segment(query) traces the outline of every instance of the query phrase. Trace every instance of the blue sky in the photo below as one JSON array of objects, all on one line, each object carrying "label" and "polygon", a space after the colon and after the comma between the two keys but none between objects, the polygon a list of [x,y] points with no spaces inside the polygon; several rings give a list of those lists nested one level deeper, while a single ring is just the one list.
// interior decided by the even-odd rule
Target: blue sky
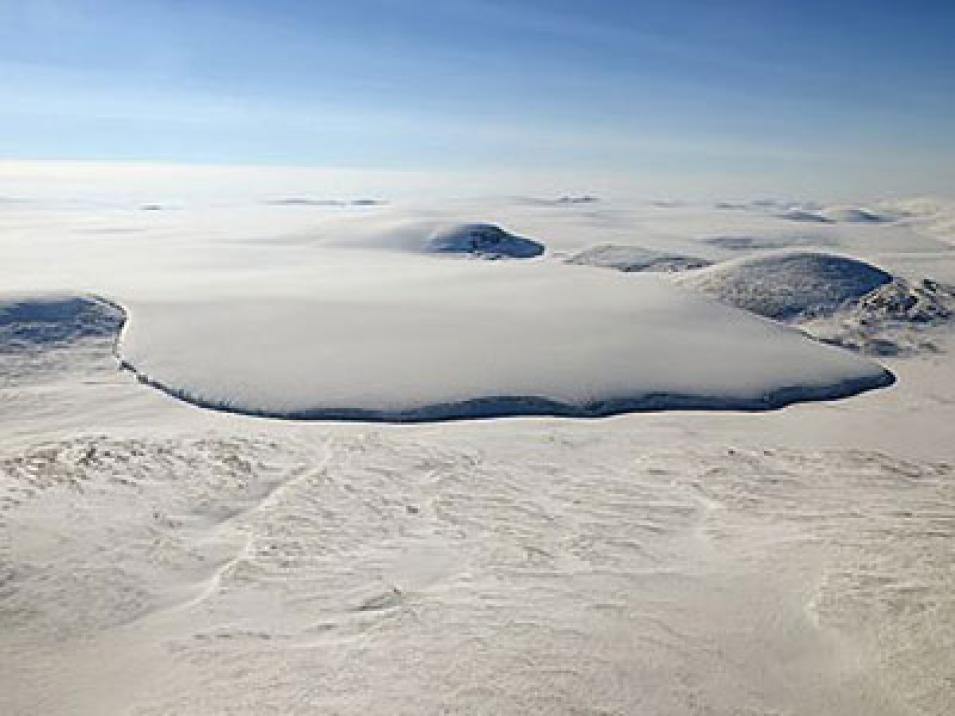
[{"label": "blue sky", "polygon": [[955,2],[696,1],[604,2],[465,0],[219,1],[165,2],[56,0],[0,1],[0,158],[138,160],[164,162],[298,165],[385,169],[557,172],[632,177],[636,186],[651,186],[655,176],[690,194],[705,188],[731,194],[755,190],[853,194],[955,192]]}]

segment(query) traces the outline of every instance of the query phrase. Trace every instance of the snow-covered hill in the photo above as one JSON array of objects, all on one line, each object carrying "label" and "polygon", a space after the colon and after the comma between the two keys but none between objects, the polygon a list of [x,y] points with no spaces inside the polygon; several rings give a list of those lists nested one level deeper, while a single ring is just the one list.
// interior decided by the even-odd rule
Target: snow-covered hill
[{"label": "snow-covered hill", "polygon": [[780,320],[791,320],[798,317],[831,312],[851,301],[855,300],[892,281],[892,275],[863,261],[827,253],[794,251],[759,254],[721,263],[712,267],[681,276],[680,282],[726,303],[763,316]]},{"label": "snow-covered hill", "polygon": [[707,266],[712,262],[695,257],[649,249],[640,246],[605,244],[589,248],[570,257],[566,261],[571,264],[586,265],[614,269],[625,272],[659,271],[664,272],[682,271]]},{"label": "snow-covered hill", "polygon": [[116,337],[125,319],[123,311],[117,306],[96,297],[53,294],[36,296],[0,296],[0,352],[4,352],[52,347],[87,338]]}]

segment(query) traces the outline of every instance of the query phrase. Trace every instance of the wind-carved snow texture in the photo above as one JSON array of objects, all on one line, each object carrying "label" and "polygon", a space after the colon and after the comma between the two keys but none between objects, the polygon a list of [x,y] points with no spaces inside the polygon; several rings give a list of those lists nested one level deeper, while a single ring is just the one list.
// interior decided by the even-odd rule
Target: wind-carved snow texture
[{"label": "wind-carved snow texture", "polygon": [[705,259],[649,249],[640,246],[609,244],[604,244],[589,248],[566,259],[566,263],[614,269],[625,272],[676,272],[705,267],[713,263]]},{"label": "wind-carved snow texture", "polygon": [[[33,296],[0,297],[0,389],[42,385],[51,380],[60,380],[105,364],[115,370],[116,364],[113,349],[127,315],[121,308],[101,298],[63,294]],[[56,405],[49,408],[55,412]]]},{"label": "wind-carved snow texture", "polygon": [[779,320],[790,320],[796,317],[832,311],[893,280],[890,274],[862,261],[836,255],[811,252],[781,252],[729,261],[680,277],[682,283],[726,303],[760,315]]},{"label": "wind-carved snow texture", "polygon": [[26,351],[52,348],[83,339],[115,338],[125,319],[125,314],[119,307],[99,298],[88,296],[58,295],[47,295],[35,297],[0,297],[0,352]]},{"label": "wind-carved snow texture", "polygon": [[944,713],[951,693],[950,671],[955,645],[952,549],[955,474],[950,463],[900,460],[874,451],[745,449],[700,446],[654,449],[633,442],[630,434],[584,434],[550,429],[540,439],[511,442],[405,432],[299,440],[262,436],[147,438],[80,436],[0,455],[0,646],[6,658],[0,704],[14,713],[57,674],[58,695],[80,711],[134,709],[139,713],[312,711],[349,713],[533,712],[568,711],[690,713],[702,703],[715,713]]},{"label": "wind-carved snow texture", "polygon": [[710,301],[654,277],[578,269],[557,263],[417,263],[378,267],[377,273],[357,280],[339,265],[311,271],[308,295],[292,299],[228,297],[207,302],[134,302],[120,345],[121,360],[145,382],[204,407],[278,417],[409,421],[538,414],[589,417],[639,410],[688,409],[764,410],[806,400],[839,398],[892,383],[894,377],[881,366],[842,350],[816,343],[800,333]]},{"label": "wind-carved snow texture", "polygon": [[806,321],[800,326],[823,341],[868,354],[884,356],[939,351],[933,330],[950,324],[955,316],[955,287],[927,279],[914,283],[896,277],[892,282],[885,284],[856,300],[830,316],[820,316]]},{"label": "wind-carved snow texture", "polygon": [[[49,508],[46,496],[64,491],[86,497],[60,516],[64,531],[83,524],[88,539],[66,548],[75,562],[68,575],[51,587],[46,585],[50,570],[44,562],[10,564],[10,551],[0,552],[0,567],[19,588],[7,593],[3,602],[5,635],[14,638],[27,626],[49,638],[81,637],[95,630],[128,624],[154,611],[188,603],[200,596],[238,545],[224,534],[216,540],[210,527],[228,522],[245,510],[265,500],[295,468],[295,454],[267,441],[199,439],[182,443],[137,440],[123,441],[100,436],[41,446],[20,455],[0,458],[0,524],[3,530],[15,529],[18,516]],[[85,520],[103,500],[115,499],[125,515]],[[112,538],[116,523],[133,518],[140,525],[125,534],[121,544]],[[99,564],[94,555],[107,548],[114,553],[111,559]],[[145,492],[153,495],[153,504],[145,505],[137,497]],[[48,592],[38,604],[30,595],[37,590]],[[139,568],[131,565],[142,558]]]}]

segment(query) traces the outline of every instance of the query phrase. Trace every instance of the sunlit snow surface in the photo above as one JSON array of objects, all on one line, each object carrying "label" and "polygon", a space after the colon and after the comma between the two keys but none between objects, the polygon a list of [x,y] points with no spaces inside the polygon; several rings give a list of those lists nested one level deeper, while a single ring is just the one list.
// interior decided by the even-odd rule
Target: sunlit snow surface
[{"label": "sunlit snow surface", "polygon": [[[128,317],[117,351],[121,361],[147,384],[203,406],[274,417],[419,420],[532,414],[594,416],[649,409],[768,409],[798,401],[843,397],[892,382],[891,374],[871,361],[813,341],[796,332],[718,304],[659,275],[623,275],[593,267],[565,265],[558,256],[540,255],[544,248],[567,250],[566,233],[580,219],[591,225],[572,237],[578,245],[606,234],[601,224],[628,216],[621,211],[502,202],[495,208],[470,203],[431,208],[371,204],[259,205],[201,209],[118,210],[107,226],[104,215],[72,208],[55,212],[12,210],[11,217],[39,219],[12,248],[13,267],[22,251],[21,271],[10,273],[22,292],[79,288],[125,306]],[[789,274],[796,288],[840,280],[798,265]],[[646,235],[647,255],[693,255],[661,250],[666,237]],[[759,265],[746,275],[750,283],[759,282]],[[786,224],[775,215],[756,219]],[[764,284],[780,279],[770,271]]]},{"label": "sunlit snow surface", "polygon": [[283,297],[267,286],[246,285],[241,292],[186,302],[134,303],[120,347],[121,357],[145,379],[202,405],[276,416],[413,419],[530,414],[600,415],[636,409],[695,408],[768,408],[803,399],[838,397],[891,382],[888,374],[872,362],[808,340],[805,336],[719,305],[653,277],[623,277],[615,273],[540,263],[403,261],[367,256],[317,256],[307,270],[285,278]]},{"label": "sunlit snow surface", "polygon": [[[955,521],[955,370],[952,360],[953,215],[949,203],[922,200],[865,206],[879,221],[817,205],[733,201],[721,206],[660,201],[562,200],[562,195],[477,202],[354,203],[376,194],[341,195],[307,186],[202,204],[188,192],[83,198],[82,192],[40,197],[11,183],[0,188],[0,302],[0,712],[57,714],[278,713],[948,714],[955,699]],[[106,297],[128,313],[119,353],[175,386],[260,406],[281,394],[283,408],[312,405],[327,379],[316,365],[328,359],[354,400],[399,402],[431,385],[428,404],[489,384],[542,392],[573,406],[653,380],[673,391],[725,385],[729,394],[761,394],[780,377],[821,379],[880,369],[852,352],[823,346],[793,331],[854,325],[862,334],[839,342],[861,352],[888,337],[911,350],[877,355],[898,378],[892,389],[761,413],[653,411],[596,420],[536,417],[407,424],[259,419],[197,407],[140,383],[113,355],[123,312],[93,296]],[[778,249],[835,252],[886,270],[893,283],[785,327],[711,300],[676,274],[642,275],[563,261],[599,245],[628,246],[720,263]],[[435,255],[424,249],[438,227],[490,224],[548,247],[541,257]],[[794,207],[828,217],[826,222],[796,222],[778,215]],[[326,348],[348,338],[360,344],[343,359]],[[283,196],[315,199],[275,204]]]}]

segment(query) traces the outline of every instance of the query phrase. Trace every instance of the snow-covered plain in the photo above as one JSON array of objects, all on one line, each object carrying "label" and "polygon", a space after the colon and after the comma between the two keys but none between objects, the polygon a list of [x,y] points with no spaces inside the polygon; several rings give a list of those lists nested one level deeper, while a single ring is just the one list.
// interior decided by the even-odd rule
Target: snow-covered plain
[{"label": "snow-covered plain", "polygon": [[[955,371],[947,286],[955,280],[955,253],[944,201],[858,206],[875,221],[842,206],[725,202],[718,205],[552,198],[380,203],[343,198],[292,203],[269,197],[190,204],[161,195],[125,200],[20,196],[4,185],[0,221],[0,711],[14,713],[767,713],[944,714],[955,700],[955,439]],[[542,416],[414,424],[270,419],[202,408],[155,389],[118,367],[117,354],[144,377],[196,402],[252,413],[304,413],[359,407],[369,417],[465,417],[461,412],[422,412],[479,398],[547,397],[548,413],[634,395],[720,395],[719,408],[784,387],[837,386],[865,376],[875,388],[889,369],[897,382],[853,397],[755,413],[726,410],[642,412],[592,420]],[[850,256],[885,271],[892,281],[780,324],[713,301],[688,279],[785,248]],[[715,268],[652,274],[565,264],[567,258],[599,245],[619,245],[716,262]],[[478,249],[473,257],[429,252],[428,240],[473,225],[493,225],[547,247],[543,255],[520,259]],[[811,340],[850,320],[870,331],[855,353]],[[920,336],[897,354],[866,350],[879,337]],[[907,298],[917,289],[932,315],[917,313]],[[795,210],[822,216],[824,221],[792,221]]]}]

